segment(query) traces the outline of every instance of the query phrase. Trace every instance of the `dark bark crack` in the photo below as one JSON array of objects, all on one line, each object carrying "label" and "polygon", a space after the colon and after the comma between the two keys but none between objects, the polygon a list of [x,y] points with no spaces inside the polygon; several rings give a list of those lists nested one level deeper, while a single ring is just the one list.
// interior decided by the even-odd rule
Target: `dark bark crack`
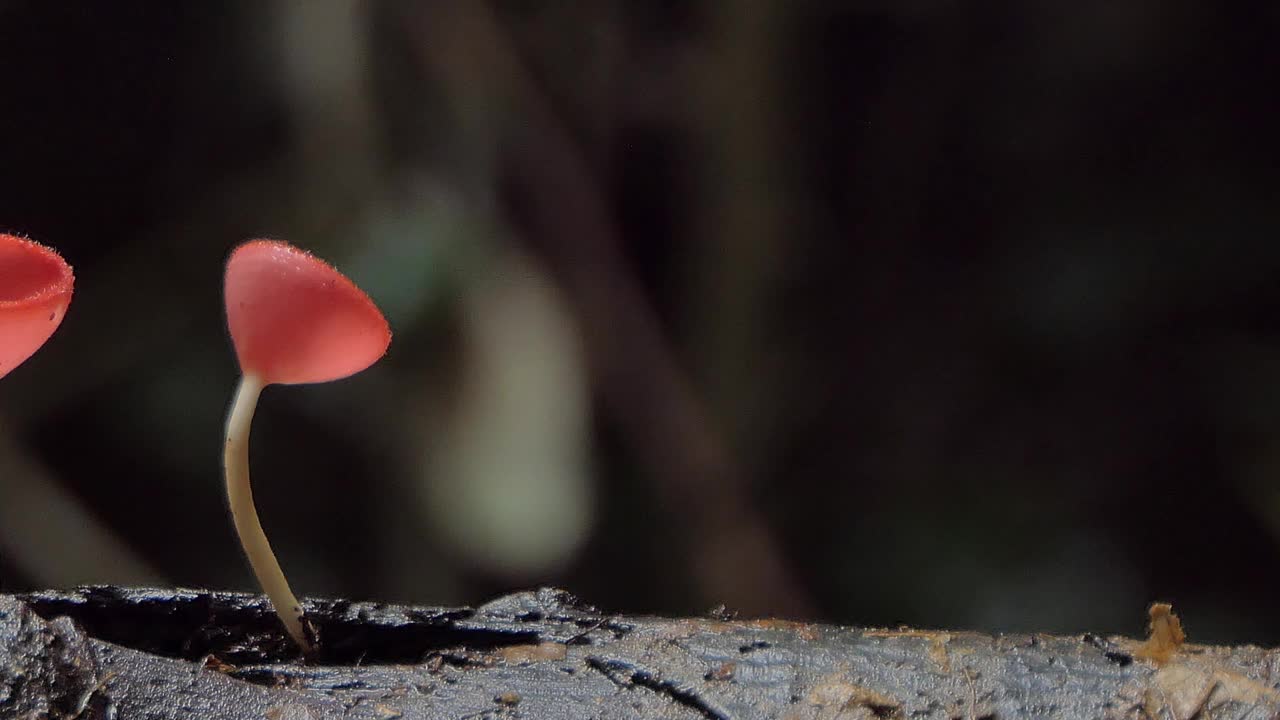
[{"label": "dark bark crack", "polygon": [[700,695],[696,689],[676,681],[664,679],[659,675],[626,662],[595,657],[589,657],[585,660],[588,666],[604,675],[612,682],[621,687],[629,689],[639,687],[655,692],[670,699],[680,705],[688,708],[711,720],[732,720],[731,716],[725,711],[712,705],[710,701]]}]

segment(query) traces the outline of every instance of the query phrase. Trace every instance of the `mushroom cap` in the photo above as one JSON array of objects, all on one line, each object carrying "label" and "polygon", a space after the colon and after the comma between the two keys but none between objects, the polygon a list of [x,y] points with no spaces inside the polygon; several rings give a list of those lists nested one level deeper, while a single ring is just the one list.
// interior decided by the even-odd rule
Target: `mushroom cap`
[{"label": "mushroom cap", "polygon": [[225,271],[224,295],[229,329],[242,372],[255,374],[266,384],[296,384],[325,382],[350,376],[374,364],[385,352],[391,340],[390,328],[378,308],[362,290],[328,263],[288,243],[274,240],[251,240],[233,250]]},{"label": "mushroom cap", "polygon": [[74,278],[72,269],[56,251],[27,239],[0,233],[0,377],[5,376],[37,351],[59,326],[70,303],[73,292]]}]

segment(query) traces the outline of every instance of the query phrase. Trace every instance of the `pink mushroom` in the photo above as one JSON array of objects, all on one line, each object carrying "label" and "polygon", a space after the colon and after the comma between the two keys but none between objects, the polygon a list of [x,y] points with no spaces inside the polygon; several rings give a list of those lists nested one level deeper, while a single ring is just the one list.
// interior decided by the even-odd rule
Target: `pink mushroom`
[{"label": "pink mushroom", "polygon": [[227,422],[224,464],[228,497],[233,521],[253,571],[291,637],[305,650],[311,650],[311,641],[303,626],[302,606],[292,592],[267,539],[254,506],[249,477],[248,438],[258,398],[265,385],[318,383],[347,377],[369,367],[384,354],[391,340],[390,328],[379,310],[362,290],[326,262],[287,243],[273,240],[252,240],[234,249],[226,266],[224,293],[228,324],[242,376]]},{"label": "pink mushroom", "polygon": [[24,238],[0,234],[0,378],[6,375],[36,352],[48,339],[61,323],[72,297],[74,280],[72,269],[56,251]]}]

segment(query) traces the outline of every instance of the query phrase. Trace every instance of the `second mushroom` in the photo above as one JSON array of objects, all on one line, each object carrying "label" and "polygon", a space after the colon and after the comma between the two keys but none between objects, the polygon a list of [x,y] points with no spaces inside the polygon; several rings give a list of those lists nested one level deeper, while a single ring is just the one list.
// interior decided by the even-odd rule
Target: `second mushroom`
[{"label": "second mushroom", "polygon": [[391,340],[390,327],[377,307],[362,290],[326,262],[287,243],[273,240],[254,240],[238,246],[230,255],[225,272],[224,295],[228,325],[242,375],[227,421],[224,466],[228,498],[234,526],[257,579],[292,639],[307,652],[312,648],[312,640],[303,623],[303,607],[292,592],[260,522],[250,487],[248,444],[251,423],[260,394],[267,385],[321,383],[346,377],[368,368],[384,354]]}]

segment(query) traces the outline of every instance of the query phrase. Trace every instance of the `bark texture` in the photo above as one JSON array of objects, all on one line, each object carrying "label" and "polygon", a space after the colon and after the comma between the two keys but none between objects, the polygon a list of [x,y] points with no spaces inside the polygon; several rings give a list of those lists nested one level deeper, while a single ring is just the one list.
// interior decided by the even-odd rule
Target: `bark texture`
[{"label": "bark texture", "polygon": [[550,720],[645,718],[717,719],[953,718],[966,720],[1024,718],[1280,718],[1276,652],[1257,648],[1184,645],[1164,663],[1141,659],[1142,641],[1094,636],[1008,635],[837,627],[776,620],[742,621],[719,617],[670,619],[610,615],[585,606],[563,591],[546,589],[503,597],[477,608],[430,608],[332,600],[308,600],[306,614],[320,636],[320,650],[312,658],[298,658],[263,598],[242,594],[95,587],[63,592],[0,596],[0,718],[297,720],[329,718],[544,718]]}]

